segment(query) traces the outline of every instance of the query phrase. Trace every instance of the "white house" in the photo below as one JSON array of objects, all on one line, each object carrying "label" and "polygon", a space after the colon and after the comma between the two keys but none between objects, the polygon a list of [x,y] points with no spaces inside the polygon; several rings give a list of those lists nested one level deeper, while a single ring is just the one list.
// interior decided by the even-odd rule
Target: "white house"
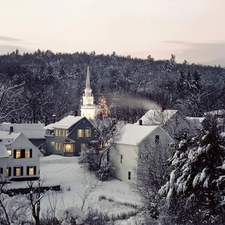
[{"label": "white house", "polygon": [[42,123],[24,123],[20,124],[14,123],[9,123],[5,122],[0,125],[0,130],[3,131],[10,131],[10,129],[13,129],[14,132],[22,133],[37,147],[42,147],[42,146],[45,142],[45,131],[44,126],[46,126]]},{"label": "white house", "polygon": [[0,138],[2,143],[1,145],[1,149],[7,149],[7,155],[5,151],[1,153],[2,155],[1,160],[2,162],[4,158],[4,164],[0,164],[2,174],[2,177],[5,177],[12,181],[31,180],[37,179],[39,177],[40,163],[40,158],[41,154],[39,150],[31,143],[23,133],[10,132],[0,131]]},{"label": "white house", "polygon": [[156,109],[150,109],[147,113],[140,118],[140,120],[135,124],[138,124],[141,120],[143,125],[158,125],[164,129],[171,137],[176,137],[174,136],[179,135],[180,132],[185,131],[189,131],[190,129],[190,125],[191,125],[187,118],[181,114],[178,110],[164,110],[164,111]]},{"label": "white house", "polygon": [[6,146],[1,142],[3,141],[0,141],[0,184],[2,180],[4,180],[6,172],[7,162],[7,161],[9,157],[8,153],[7,152]]},{"label": "white house", "polygon": [[138,162],[139,153],[141,150],[143,145],[148,144],[153,148],[162,143],[166,146],[170,147],[169,146],[170,143],[173,143],[173,139],[159,126],[146,126],[134,124],[127,124],[118,133],[110,150],[110,159],[115,169],[114,174],[116,178],[127,183],[136,183],[137,179],[136,175],[136,171]]}]

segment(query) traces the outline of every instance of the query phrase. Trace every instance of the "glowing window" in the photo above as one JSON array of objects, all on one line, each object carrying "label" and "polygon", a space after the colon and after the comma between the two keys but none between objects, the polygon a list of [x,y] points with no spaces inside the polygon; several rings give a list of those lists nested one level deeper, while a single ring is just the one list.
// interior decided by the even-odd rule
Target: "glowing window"
[{"label": "glowing window", "polygon": [[84,130],[82,129],[78,129],[77,132],[77,137],[84,137]]},{"label": "glowing window", "polygon": [[63,146],[65,147],[65,152],[73,152],[73,144],[69,143],[67,143]]},{"label": "glowing window", "polygon": [[21,158],[21,151],[20,150],[16,150],[16,158]]},{"label": "glowing window", "polygon": [[59,136],[59,130],[56,129],[55,132],[55,136]]},{"label": "glowing window", "polygon": [[51,143],[51,146],[55,146],[55,142],[53,140]]},{"label": "glowing window", "polygon": [[12,154],[12,149],[7,149],[8,155],[11,156]]},{"label": "glowing window", "polygon": [[28,171],[27,169],[28,174],[26,175],[35,175],[34,171],[34,167],[28,167]]},{"label": "glowing window", "polygon": [[25,158],[31,158],[31,149],[26,149],[25,152]]},{"label": "glowing window", "polygon": [[85,137],[91,137],[91,130],[89,129],[85,129]]},{"label": "glowing window", "polygon": [[16,167],[15,170],[15,174],[13,175],[17,176],[21,176],[21,167]]},{"label": "glowing window", "polygon": [[81,143],[81,149],[85,149],[86,147],[86,143]]},{"label": "glowing window", "polygon": [[8,167],[6,169],[6,176],[11,176],[11,169],[12,168]]}]

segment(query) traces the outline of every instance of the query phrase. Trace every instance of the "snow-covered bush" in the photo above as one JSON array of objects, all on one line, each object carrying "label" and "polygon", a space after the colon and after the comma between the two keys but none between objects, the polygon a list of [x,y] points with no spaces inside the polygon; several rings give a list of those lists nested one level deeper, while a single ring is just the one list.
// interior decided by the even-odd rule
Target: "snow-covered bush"
[{"label": "snow-covered bush", "polygon": [[109,164],[102,166],[99,170],[95,172],[98,179],[102,181],[108,181],[112,179],[113,178],[112,173],[112,167],[110,163]]}]

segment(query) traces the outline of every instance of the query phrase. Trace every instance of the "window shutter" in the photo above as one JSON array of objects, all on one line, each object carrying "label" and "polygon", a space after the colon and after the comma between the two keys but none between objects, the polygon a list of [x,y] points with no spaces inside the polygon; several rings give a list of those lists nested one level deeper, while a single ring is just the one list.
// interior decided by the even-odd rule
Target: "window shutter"
[{"label": "window shutter", "polygon": [[32,158],[32,149],[30,149],[30,158]]},{"label": "window shutter", "polygon": [[29,167],[27,165],[27,175],[29,175]]},{"label": "window shutter", "polygon": [[36,175],[36,166],[34,166],[34,175]]},{"label": "window shutter", "polygon": [[16,158],[16,150],[14,149],[13,159],[14,158]]},{"label": "window shutter", "polygon": [[21,149],[21,158],[25,158],[25,149]]},{"label": "window shutter", "polygon": [[7,175],[11,176],[11,167],[8,168],[9,174]]},{"label": "window shutter", "polygon": [[14,167],[14,171],[13,172],[14,176],[16,176],[16,167]]},{"label": "window shutter", "polygon": [[3,174],[3,168],[0,168],[0,174]]},{"label": "window shutter", "polygon": [[23,176],[23,167],[21,167],[21,176]]}]

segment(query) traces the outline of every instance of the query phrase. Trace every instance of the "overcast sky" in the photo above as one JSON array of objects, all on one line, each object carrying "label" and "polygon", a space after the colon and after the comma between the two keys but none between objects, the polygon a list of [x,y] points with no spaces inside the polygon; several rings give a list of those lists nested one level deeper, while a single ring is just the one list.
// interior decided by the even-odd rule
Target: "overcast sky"
[{"label": "overcast sky", "polygon": [[43,51],[50,50],[54,52],[70,53],[87,51],[89,53],[94,51],[98,54],[110,54],[114,51],[119,55],[145,58],[149,55],[156,59],[169,59],[172,54],[176,55],[176,60],[181,63],[186,59],[189,63],[218,64],[225,66],[225,0],[0,0],[0,54],[6,54],[19,48],[20,53],[27,52],[33,52],[39,49]]}]

